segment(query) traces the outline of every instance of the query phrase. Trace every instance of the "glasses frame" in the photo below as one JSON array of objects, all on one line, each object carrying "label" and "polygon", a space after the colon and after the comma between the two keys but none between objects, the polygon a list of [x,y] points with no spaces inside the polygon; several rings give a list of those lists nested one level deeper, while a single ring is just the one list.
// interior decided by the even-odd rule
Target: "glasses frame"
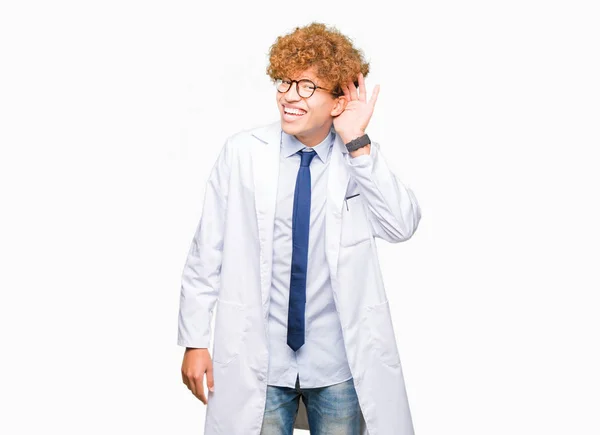
[{"label": "glasses frame", "polygon": [[[280,93],[287,93],[291,88],[294,83],[296,84],[296,91],[299,96],[304,99],[308,99],[308,98],[312,97],[317,89],[321,89],[330,93],[336,97],[342,95],[334,91],[317,85],[312,81],[308,79],[293,80],[289,79],[276,79],[275,82],[277,91]],[[307,82],[313,85],[314,89],[310,95],[306,97],[300,95],[299,86],[299,82]],[[288,87],[284,92],[279,90],[280,81],[282,84],[285,80],[290,82]]]}]

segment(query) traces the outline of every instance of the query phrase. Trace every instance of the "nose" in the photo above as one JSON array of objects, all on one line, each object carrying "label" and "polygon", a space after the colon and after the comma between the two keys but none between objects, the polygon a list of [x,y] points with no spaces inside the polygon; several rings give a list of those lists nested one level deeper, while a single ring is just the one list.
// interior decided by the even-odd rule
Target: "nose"
[{"label": "nose", "polygon": [[297,84],[296,82],[293,82],[289,89],[284,95],[285,100],[290,102],[295,101],[299,101],[301,98],[298,93]]}]

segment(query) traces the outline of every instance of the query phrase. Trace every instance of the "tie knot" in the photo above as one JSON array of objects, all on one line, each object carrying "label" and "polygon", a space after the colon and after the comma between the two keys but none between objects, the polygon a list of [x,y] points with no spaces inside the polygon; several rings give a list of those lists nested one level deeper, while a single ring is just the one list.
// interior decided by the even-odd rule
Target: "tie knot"
[{"label": "tie knot", "polygon": [[311,149],[310,151],[301,151],[303,150],[298,151],[301,157],[301,166],[309,166],[312,160],[316,155],[315,151]]}]

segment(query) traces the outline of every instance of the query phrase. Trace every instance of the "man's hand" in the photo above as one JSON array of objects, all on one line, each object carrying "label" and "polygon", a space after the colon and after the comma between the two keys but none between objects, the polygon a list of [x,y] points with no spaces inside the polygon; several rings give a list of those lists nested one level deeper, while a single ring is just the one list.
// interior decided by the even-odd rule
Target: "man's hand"
[{"label": "man's hand", "polygon": [[334,118],[334,127],[345,144],[352,140],[363,135],[372,116],[379,91],[379,85],[375,86],[371,97],[367,103],[367,94],[363,74],[359,73],[358,80],[359,88],[357,89],[352,80],[342,87],[347,103],[343,112]]},{"label": "man's hand", "polygon": [[211,356],[207,348],[186,348],[181,369],[183,382],[194,395],[207,406],[207,399],[204,392],[203,382],[204,374],[206,372],[207,380],[207,385],[210,391],[214,391],[213,369]]}]

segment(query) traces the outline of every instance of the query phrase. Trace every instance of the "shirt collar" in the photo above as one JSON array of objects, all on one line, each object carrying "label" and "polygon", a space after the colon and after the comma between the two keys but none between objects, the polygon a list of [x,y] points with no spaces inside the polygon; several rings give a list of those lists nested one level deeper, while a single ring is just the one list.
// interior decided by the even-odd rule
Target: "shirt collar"
[{"label": "shirt collar", "polygon": [[[282,131],[282,137],[281,146],[284,157],[290,157],[307,146],[300,142],[297,138]],[[321,161],[325,163],[327,159],[335,139],[336,134],[332,125],[329,133],[321,143],[313,147],[307,147],[314,149]]]}]

